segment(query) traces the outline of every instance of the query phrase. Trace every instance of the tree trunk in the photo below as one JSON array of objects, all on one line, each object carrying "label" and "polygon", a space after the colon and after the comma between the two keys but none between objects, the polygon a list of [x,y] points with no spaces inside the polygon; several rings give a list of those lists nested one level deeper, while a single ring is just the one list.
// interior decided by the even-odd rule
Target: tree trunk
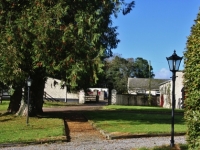
[{"label": "tree trunk", "polygon": [[32,79],[32,84],[30,88],[30,116],[35,116],[35,115],[43,113],[42,106],[43,108],[43,100],[44,90],[46,79],[47,78],[43,75],[47,74],[45,73],[45,69],[43,68],[37,68],[34,72],[30,78]]},{"label": "tree trunk", "polygon": [[[23,116],[27,116],[28,110],[28,104],[27,106],[28,102],[28,94],[27,96],[28,92],[28,89],[26,85],[24,88],[24,91],[23,96],[20,101],[21,103],[20,102],[20,107],[17,113],[16,114],[16,115]],[[31,110],[31,105],[29,105],[29,115]]]},{"label": "tree trunk", "polygon": [[30,98],[31,96],[31,105],[33,105],[33,114],[34,112],[33,116],[35,114],[39,114],[43,113],[42,106],[43,108],[43,100],[44,90],[46,78],[40,76],[39,78],[37,77],[38,78],[33,78],[33,83],[31,87]]},{"label": "tree trunk", "polygon": [[37,115],[43,113],[42,106],[43,108],[43,98],[45,83],[46,79],[44,78],[38,78],[38,76],[32,78],[32,84],[29,91],[29,110],[28,107],[27,103],[28,99],[28,88],[26,85],[24,93],[24,99],[22,99],[21,104],[21,106],[18,112],[17,111],[17,115],[26,116],[27,114],[28,109],[29,111],[29,116],[32,117]]},{"label": "tree trunk", "polygon": [[[43,112],[42,108],[43,106],[43,100],[44,90],[46,79],[46,77],[42,76],[45,74],[43,69],[41,68],[39,68],[35,70],[34,74],[33,74],[29,77],[32,79],[32,83],[28,90],[27,84],[25,84],[24,93],[24,97],[21,102],[21,106],[17,114],[18,115],[26,116],[27,114],[28,109],[29,111],[28,113],[30,117],[35,116],[38,114],[44,113]],[[29,93],[29,108],[28,105],[28,91]]]},{"label": "tree trunk", "polygon": [[18,111],[20,107],[20,103],[22,98],[22,87],[20,86],[13,86],[14,90],[15,90],[13,94],[12,96],[11,94],[10,101],[7,111],[13,113],[13,114],[17,112]]}]

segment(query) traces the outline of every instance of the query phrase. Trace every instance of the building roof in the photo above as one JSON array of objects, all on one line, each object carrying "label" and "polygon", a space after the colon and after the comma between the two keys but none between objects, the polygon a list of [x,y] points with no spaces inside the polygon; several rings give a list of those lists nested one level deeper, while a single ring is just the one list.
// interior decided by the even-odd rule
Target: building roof
[{"label": "building roof", "polygon": [[[138,89],[138,88],[147,90],[149,89],[149,85],[150,81],[149,81],[150,79],[148,78],[128,78],[128,89]],[[169,80],[170,79],[151,79],[151,85],[151,89],[159,89],[160,84]]]},{"label": "building roof", "polygon": [[167,83],[171,82],[173,80],[168,80],[166,81],[165,81],[159,84],[160,86]]}]

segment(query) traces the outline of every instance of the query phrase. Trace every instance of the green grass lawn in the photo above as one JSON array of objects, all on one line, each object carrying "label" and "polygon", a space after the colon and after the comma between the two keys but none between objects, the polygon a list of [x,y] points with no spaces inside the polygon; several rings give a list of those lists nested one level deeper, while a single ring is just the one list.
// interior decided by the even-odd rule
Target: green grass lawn
[{"label": "green grass lawn", "polygon": [[[156,112],[156,111],[160,113],[171,113],[171,109],[167,108],[160,107],[148,106],[132,106],[116,105],[109,105],[102,108],[105,110],[112,110],[129,111],[127,110],[132,111],[141,111],[145,112],[143,111],[148,112],[148,111],[153,112],[151,111],[155,112]],[[184,110],[182,109],[176,109],[175,112],[180,113],[184,113]]]},{"label": "green grass lawn", "polygon": [[[105,106],[102,110],[96,111],[85,111],[84,114],[88,119],[95,123],[96,126],[101,129],[108,132],[113,133],[117,132],[118,133],[147,134],[170,133],[171,129],[171,109],[166,109],[159,107],[133,106],[128,106],[111,105]],[[48,140],[65,139],[63,117],[64,117],[62,112],[58,112],[44,113],[44,115],[36,117],[30,117],[28,127],[26,124],[26,117],[22,117],[13,115],[5,114],[9,101],[4,101],[0,106],[0,143],[11,143],[32,141],[43,141]],[[186,133],[186,126],[183,117],[183,110],[175,110],[175,133]],[[45,102],[44,107],[68,107],[65,103],[53,102]],[[156,150],[160,149],[169,150],[169,147],[164,146],[162,147],[156,147],[151,150]],[[178,145],[184,147],[180,149],[186,150],[187,145]],[[139,150],[148,150],[143,148]]]},{"label": "green grass lawn", "polygon": [[27,142],[32,141],[30,142],[37,141],[43,141],[50,140],[61,139],[65,138],[64,129],[64,123],[62,118],[63,118],[62,114],[57,113],[47,114],[42,115],[44,116],[33,117],[29,117],[29,125],[26,124],[26,117],[17,116],[10,114],[5,113],[7,109],[9,102],[10,101],[3,101],[3,102],[0,106],[0,144],[3,143]]},{"label": "green grass lawn", "polygon": [[[108,132],[117,132],[137,134],[153,134],[166,133],[170,133],[171,129],[171,113],[170,115],[171,110],[169,109],[164,109],[159,107],[155,107],[133,106],[122,106],[110,105],[104,107],[103,111],[89,112],[89,111],[84,113],[88,118],[90,120],[94,122],[96,126]],[[175,116],[175,133],[186,133],[186,127],[183,116],[183,110],[179,110],[176,112],[178,112]]]},{"label": "green grass lawn", "polygon": [[1,104],[0,102],[0,114],[6,111],[8,107],[9,101],[7,101],[3,100]]},{"label": "green grass lawn", "polygon": [[22,142],[33,141],[50,140],[56,138],[64,138],[61,136],[64,136],[64,127],[63,120],[62,120],[58,118],[32,118],[34,117],[29,118],[29,125],[26,124],[26,117],[22,117],[10,115],[0,116],[0,133],[1,137],[0,139],[0,143],[7,143]]}]

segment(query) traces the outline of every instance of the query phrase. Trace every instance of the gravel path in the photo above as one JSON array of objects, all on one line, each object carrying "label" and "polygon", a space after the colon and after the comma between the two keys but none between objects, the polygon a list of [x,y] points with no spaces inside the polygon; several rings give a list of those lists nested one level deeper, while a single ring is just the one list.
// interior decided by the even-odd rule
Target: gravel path
[{"label": "gravel path", "polygon": [[[2,150],[129,150],[143,147],[150,148],[155,146],[168,145],[170,144],[170,137],[152,137],[148,138],[135,138],[129,139],[111,140],[107,140],[99,141],[93,140],[95,141],[77,142],[72,142],[58,143],[48,144],[32,145],[21,147],[12,147],[2,148]],[[184,136],[176,136],[175,139],[175,144],[178,143],[186,143],[185,138]]]}]

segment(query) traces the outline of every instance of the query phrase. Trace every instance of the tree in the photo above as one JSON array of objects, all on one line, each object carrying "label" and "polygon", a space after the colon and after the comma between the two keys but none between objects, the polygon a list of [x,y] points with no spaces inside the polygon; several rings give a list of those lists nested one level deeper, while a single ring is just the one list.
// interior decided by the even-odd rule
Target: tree
[{"label": "tree", "polygon": [[135,59],[134,68],[135,68],[134,71],[134,75],[132,76],[139,78],[152,78],[156,75],[153,73],[153,69],[152,67],[148,62],[148,61],[140,57],[139,57]]},{"label": "tree", "polygon": [[[33,83],[31,87],[32,106],[32,110],[38,113],[42,113],[44,87],[47,76],[58,77],[69,84],[73,87],[83,88],[86,83],[95,83],[98,79],[98,73],[102,72],[103,63],[102,59],[106,53],[110,53],[111,49],[116,48],[119,41],[117,38],[116,27],[112,27],[111,15],[123,11],[123,15],[129,13],[134,5],[134,1],[128,4],[123,0],[105,0],[101,1],[97,0],[72,0],[68,1],[60,0],[2,0],[0,6],[0,65],[1,69],[0,76],[0,80],[7,85],[12,85],[14,91],[11,97],[11,102],[9,106],[9,110],[14,113],[17,111],[22,97],[21,90],[25,85],[25,79],[29,76],[33,79]],[[123,5],[126,8],[122,9]]]},{"label": "tree", "polygon": [[[106,82],[109,88],[112,89],[116,89],[118,93],[127,93],[127,82],[129,77],[144,78],[149,78],[149,74],[151,79],[153,77],[154,77],[152,65],[148,64],[148,61],[142,58],[137,58],[134,60],[133,58],[129,58],[125,59],[118,55],[117,55],[111,58],[106,61],[106,66],[105,70],[106,78]],[[150,71],[149,73],[149,69],[150,67]]]},{"label": "tree", "polygon": [[184,54],[184,62],[185,66],[184,73],[184,85],[185,93],[186,93],[184,102],[185,110],[185,115],[186,123],[188,128],[187,135],[188,146],[190,150],[193,150],[200,149],[200,129],[199,131],[200,123],[200,109],[199,111],[200,105],[200,99],[199,101],[200,94],[199,89],[200,91],[200,64],[199,66],[200,59],[199,54],[200,56],[200,38],[199,40],[200,34],[200,12],[199,12],[195,21],[195,24],[192,26],[190,35],[187,40],[186,50]]},{"label": "tree", "polygon": [[114,57],[106,62],[107,69],[106,70],[106,81],[109,88],[109,89],[113,89],[113,88],[117,90],[118,93],[123,93],[127,91],[126,84],[128,77],[126,69],[126,66],[125,66],[127,62],[126,59],[122,58],[118,56],[114,56]]}]

